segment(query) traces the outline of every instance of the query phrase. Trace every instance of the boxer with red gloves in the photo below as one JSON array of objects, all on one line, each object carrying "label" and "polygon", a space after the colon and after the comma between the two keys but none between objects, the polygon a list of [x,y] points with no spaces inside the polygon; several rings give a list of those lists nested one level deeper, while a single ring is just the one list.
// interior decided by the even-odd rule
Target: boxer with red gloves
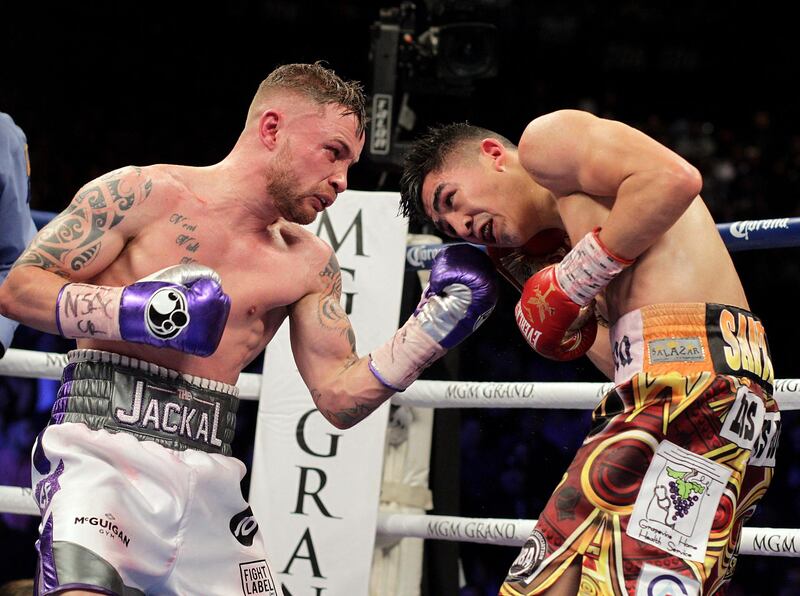
[{"label": "boxer with red gloves", "polygon": [[[430,129],[408,151],[401,186],[401,211],[431,222],[446,235],[486,246],[499,271],[522,291],[514,312],[520,331],[536,353],[555,360],[570,360],[586,354],[616,385],[594,410],[592,429],[539,517],[534,531],[509,570],[499,593],[508,596],[535,594],[641,594],[667,589],[686,594],[715,594],[730,580],[742,524],[771,481],[781,418],[771,394],[774,373],[762,323],[750,312],[741,281],[699,193],[702,181],[698,171],[674,152],[630,126],[575,110],[560,110],[531,120],[517,144],[492,131],[463,123]],[[700,468],[704,480],[675,502],[659,497],[670,493],[670,478],[694,476]],[[753,411],[754,435],[734,422],[738,411]],[[597,326],[595,305],[610,327]],[[540,247],[544,237],[556,238],[546,250]],[[565,247],[557,239],[560,231],[569,237]]]}]

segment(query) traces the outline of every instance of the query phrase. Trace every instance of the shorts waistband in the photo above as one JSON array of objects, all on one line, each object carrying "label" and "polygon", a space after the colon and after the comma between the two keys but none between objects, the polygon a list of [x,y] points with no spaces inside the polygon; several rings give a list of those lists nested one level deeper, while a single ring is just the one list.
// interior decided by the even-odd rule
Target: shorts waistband
[{"label": "shorts waistband", "polygon": [[79,422],[95,430],[103,429],[113,432],[124,432],[135,436],[140,440],[152,440],[169,448],[179,450],[192,449],[230,455],[238,404],[238,388],[221,382],[185,374],[134,358],[114,353],[94,350],[75,350],[68,353],[68,363],[62,374],[62,381],[52,413],[51,424]]},{"label": "shorts waistband", "polygon": [[236,386],[213,380],[184,373],[135,358],[111,352],[89,349],[80,349],[67,352],[68,363],[74,363],[86,361],[91,362],[103,362],[127,368],[139,370],[171,380],[181,379],[189,384],[216,392],[225,393],[234,397],[238,397],[240,389]]},{"label": "shorts waistband", "polygon": [[623,383],[639,372],[662,374],[673,371],[688,374],[706,371],[750,378],[771,393],[774,380],[774,371],[763,324],[754,314],[746,310],[728,305],[709,303],[667,303],[650,305],[625,314],[609,329],[615,372],[615,384]]}]

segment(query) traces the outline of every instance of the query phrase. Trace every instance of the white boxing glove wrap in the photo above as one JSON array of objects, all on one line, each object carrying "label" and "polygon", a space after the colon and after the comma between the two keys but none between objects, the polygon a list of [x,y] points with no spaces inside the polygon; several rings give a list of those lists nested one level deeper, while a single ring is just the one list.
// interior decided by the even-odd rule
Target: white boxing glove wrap
[{"label": "white boxing glove wrap", "polygon": [[624,259],[613,254],[606,248],[600,240],[598,235],[600,228],[596,228],[581,239],[566,255],[563,260],[556,265],[555,272],[558,283],[572,301],[581,306],[587,306],[618,275],[634,261]]},{"label": "white boxing glove wrap", "polygon": [[369,367],[378,380],[387,387],[396,391],[403,391],[433,362],[445,354],[448,351],[423,330],[419,321],[416,317],[410,317],[406,323],[394,334],[390,340],[371,352],[369,360]]}]

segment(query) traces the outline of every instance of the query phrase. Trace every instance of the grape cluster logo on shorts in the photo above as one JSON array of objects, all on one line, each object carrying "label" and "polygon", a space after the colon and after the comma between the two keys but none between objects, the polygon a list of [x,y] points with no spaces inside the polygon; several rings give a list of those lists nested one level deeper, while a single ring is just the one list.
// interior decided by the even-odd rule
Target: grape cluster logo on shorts
[{"label": "grape cluster logo on shorts", "polygon": [[730,468],[701,456],[664,439],[658,445],[643,478],[626,530],[626,534],[640,541],[654,546],[674,556],[697,562],[703,562],[706,558],[707,546],[720,501],[731,473]]},{"label": "grape cluster logo on shorts", "polygon": [[153,293],[146,304],[145,313],[145,322],[148,330],[154,337],[165,340],[175,338],[188,324],[190,319],[186,299],[183,293],[173,287],[164,287]]},{"label": "grape cluster logo on shorts", "polygon": [[229,526],[232,533],[236,540],[245,546],[251,546],[258,531],[258,525],[256,520],[250,507],[232,517]]}]

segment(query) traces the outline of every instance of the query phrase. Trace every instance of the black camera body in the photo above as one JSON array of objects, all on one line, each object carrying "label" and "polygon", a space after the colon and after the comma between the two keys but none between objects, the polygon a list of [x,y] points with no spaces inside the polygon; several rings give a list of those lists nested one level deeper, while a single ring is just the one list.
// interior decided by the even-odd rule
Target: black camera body
[{"label": "black camera body", "polygon": [[[371,28],[371,60],[373,68],[369,155],[373,162],[399,166],[406,144],[398,140],[398,129],[413,129],[413,114],[407,104],[408,95],[468,96],[472,92],[474,80],[495,77],[498,72],[498,31],[495,25],[477,20],[481,12],[481,2],[429,0],[426,4],[427,10],[426,26],[418,27],[417,6],[411,2],[403,2],[397,7],[381,9],[379,19]],[[398,91],[401,95],[401,103],[397,103]]]}]

